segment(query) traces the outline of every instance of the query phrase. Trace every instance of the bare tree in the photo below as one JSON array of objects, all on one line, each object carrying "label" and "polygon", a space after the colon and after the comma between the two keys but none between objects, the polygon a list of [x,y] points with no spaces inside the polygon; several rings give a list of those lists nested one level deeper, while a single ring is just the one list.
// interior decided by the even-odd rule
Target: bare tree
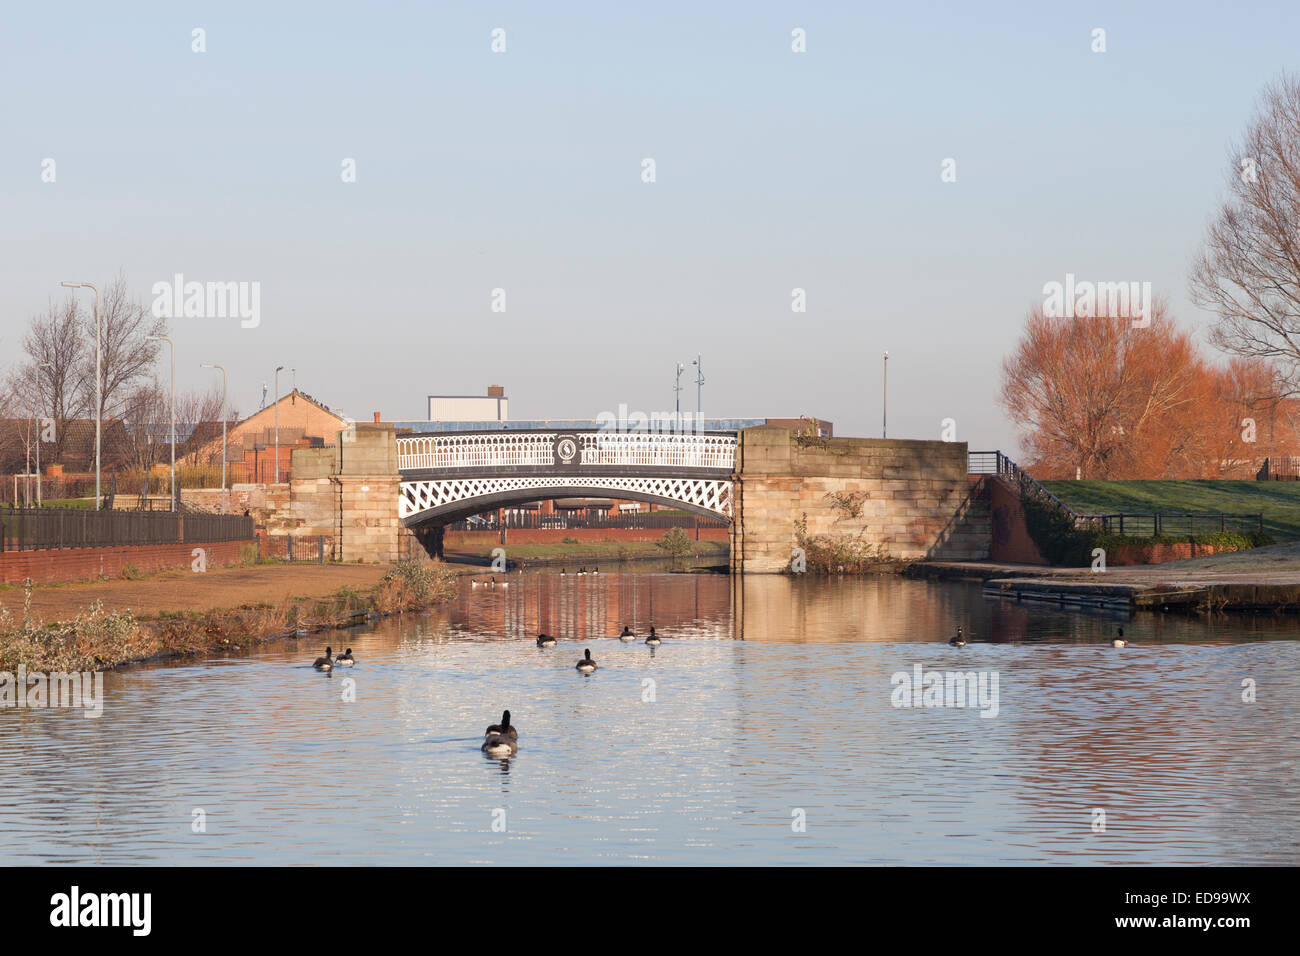
[{"label": "bare tree", "polygon": [[1245,132],[1229,175],[1229,196],[1210,225],[1202,252],[1193,265],[1189,288],[1194,301],[1220,316],[1210,335],[1215,345],[1233,354],[1282,361],[1292,389],[1300,388],[1300,79],[1284,77],[1264,90],[1258,112]]},{"label": "bare tree", "polygon": [[22,343],[28,360],[16,373],[15,390],[40,419],[49,418],[54,424],[52,448],[42,448],[42,458],[52,464],[61,462],[69,431],[68,424],[87,410],[80,387],[86,352],[85,336],[75,300],[69,298],[60,304],[51,303],[44,314],[33,317]]},{"label": "bare tree", "polygon": [[[125,278],[120,275],[103,290],[100,316],[102,395],[99,411],[100,418],[122,417],[134,386],[152,372],[162,344],[149,337],[166,333],[166,320],[154,316],[148,306],[130,299]],[[81,379],[85,404],[88,409],[95,410],[95,359],[94,346],[96,331],[94,313],[83,310],[88,343]]]},{"label": "bare tree", "polygon": [[177,395],[176,413],[178,424],[178,435],[187,433],[188,437],[183,441],[184,455],[191,465],[199,464],[198,453],[204,445],[221,436],[222,392],[220,386],[214,386],[205,391],[193,390]]},{"label": "bare tree", "polygon": [[146,473],[156,465],[169,460],[170,424],[169,392],[156,378],[133,388],[126,400],[122,416],[125,423],[123,457],[130,461],[133,468]]}]

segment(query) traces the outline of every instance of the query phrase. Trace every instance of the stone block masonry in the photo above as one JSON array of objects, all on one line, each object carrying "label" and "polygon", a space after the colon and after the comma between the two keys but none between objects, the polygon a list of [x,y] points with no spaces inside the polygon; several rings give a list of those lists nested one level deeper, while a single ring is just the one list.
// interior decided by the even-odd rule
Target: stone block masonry
[{"label": "stone block masonry", "polygon": [[[397,506],[400,482],[397,466],[395,431],[390,423],[364,423],[339,432],[335,447],[293,450],[288,481],[278,484],[236,484],[229,490],[228,509],[235,514],[248,509],[265,539],[264,552],[279,555],[288,553],[287,538],[292,538],[294,554],[316,554],[324,537],[327,560],[370,563],[386,563],[398,560],[401,529]],[[221,490],[185,490],[182,495],[184,505],[212,511],[220,510]]]},{"label": "stone block masonry", "polygon": [[989,557],[991,522],[986,484],[968,477],[966,443],[878,439],[797,437],[790,429],[766,426],[741,431],[733,493],[732,570],[743,572],[773,573],[789,570],[801,523],[807,536],[856,541],[883,549],[890,557],[902,559],[975,560]]}]

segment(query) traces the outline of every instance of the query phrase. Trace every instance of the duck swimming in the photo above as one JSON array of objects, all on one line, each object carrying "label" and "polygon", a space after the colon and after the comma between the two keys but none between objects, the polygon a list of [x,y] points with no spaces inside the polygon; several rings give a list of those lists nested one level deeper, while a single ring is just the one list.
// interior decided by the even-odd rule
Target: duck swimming
[{"label": "duck swimming", "polygon": [[510,710],[504,710],[502,716],[501,723],[490,725],[485,731],[485,738],[494,735],[508,736],[517,740],[518,734],[517,729],[510,722]]},{"label": "duck swimming", "polygon": [[963,633],[962,627],[958,625],[956,635],[950,639],[948,643],[952,646],[963,647],[967,645],[967,640]]},{"label": "duck swimming", "polygon": [[553,636],[543,634],[539,634],[536,642],[538,647],[553,647],[557,646],[557,639]]},{"label": "duck swimming", "polygon": [[333,662],[331,656],[332,651],[330,646],[326,646],[324,657],[319,657],[313,662],[313,667],[318,670],[327,672],[333,669]]},{"label": "duck swimming", "polygon": [[1123,628],[1118,628],[1118,634],[1113,640],[1112,638],[1111,646],[1115,648],[1122,648],[1127,646],[1128,642],[1124,637],[1124,632]]},{"label": "duck swimming", "polygon": [[586,649],[584,659],[580,660],[575,666],[577,670],[584,674],[591,674],[597,667],[596,662],[592,659],[590,649]]},{"label": "duck swimming", "polygon": [[655,628],[652,626],[649,631],[649,635],[644,643],[651,646],[659,646],[662,642],[655,632]]},{"label": "duck swimming", "polygon": [[337,665],[349,667],[355,665],[355,659],[352,654],[350,646],[344,653],[337,656],[334,662]]},{"label": "duck swimming", "polygon": [[623,630],[619,636],[621,641],[628,642],[635,640],[635,635],[626,624]]},{"label": "duck swimming", "polygon": [[488,727],[481,748],[483,752],[495,757],[507,757],[516,754],[518,750],[517,737],[517,730],[510,723],[510,713],[507,709],[503,714],[501,724],[495,724]]}]

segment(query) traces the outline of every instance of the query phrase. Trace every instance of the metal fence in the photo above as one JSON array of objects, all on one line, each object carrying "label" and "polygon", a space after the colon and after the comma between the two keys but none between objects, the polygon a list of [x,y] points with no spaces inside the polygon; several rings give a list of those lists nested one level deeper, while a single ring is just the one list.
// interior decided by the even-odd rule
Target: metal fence
[{"label": "metal fence", "polygon": [[1022,497],[1033,497],[1058,509],[1071,519],[1076,528],[1093,527],[1112,534],[1134,537],[1187,536],[1230,532],[1244,534],[1263,533],[1263,513],[1175,513],[1159,512],[1092,514],[1078,512],[1067,505],[1000,451],[975,451],[968,453],[968,474],[994,475],[1016,485]]},{"label": "metal fence", "polygon": [[214,514],[50,508],[46,509],[0,509],[0,550],[7,551],[192,543],[209,543],[249,540],[254,538],[254,522],[251,516]]},{"label": "metal fence", "polygon": [[1129,513],[1080,515],[1076,525],[1085,522],[1108,533],[1133,537],[1183,536],[1223,533],[1251,534],[1263,532],[1263,515],[1243,513]]},{"label": "metal fence", "polygon": [[546,515],[524,512],[507,512],[500,521],[494,515],[482,518],[465,519],[447,524],[446,529],[457,531],[516,529],[525,530],[556,529],[659,529],[709,527],[726,527],[728,522],[694,515],[647,513],[622,514],[615,516],[604,514],[561,513]]}]

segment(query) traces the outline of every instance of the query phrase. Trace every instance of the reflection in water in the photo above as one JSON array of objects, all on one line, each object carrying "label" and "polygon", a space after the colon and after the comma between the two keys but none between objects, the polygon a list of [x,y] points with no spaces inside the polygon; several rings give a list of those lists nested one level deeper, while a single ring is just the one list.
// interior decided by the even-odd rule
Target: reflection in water
[{"label": "reflection in water", "polygon": [[[510,589],[469,589],[448,606],[348,633],[358,665],[330,676],[304,665],[321,649],[301,640],[176,668],[143,668],[107,675],[105,713],[95,721],[72,711],[0,711],[0,754],[11,773],[0,795],[1,863],[562,862],[753,863],[1011,862],[1300,863],[1296,724],[1300,702],[1295,619],[1145,616],[1123,623],[1134,645],[1118,652],[1107,645],[1119,618],[984,600],[978,585],[902,580],[603,573],[597,576],[510,575]],[[917,666],[929,671],[997,672],[1000,702],[993,720],[970,708],[895,708],[890,676]],[[480,753],[483,726],[507,706],[520,732],[518,755],[504,761]],[[572,665],[588,645],[601,668],[581,680]],[[972,636],[966,649],[945,644],[958,623]],[[652,623],[666,640],[657,650],[641,643]],[[558,648],[537,648],[538,631],[557,634]],[[1242,680],[1258,683],[1257,701],[1242,701]],[[1106,833],[1091,829],[1095,808],[1106,809]],[[616,640],[625,623],[635,628],[636,643]],[[807,831],[792,831],[792,814],[806,813]]]}]

